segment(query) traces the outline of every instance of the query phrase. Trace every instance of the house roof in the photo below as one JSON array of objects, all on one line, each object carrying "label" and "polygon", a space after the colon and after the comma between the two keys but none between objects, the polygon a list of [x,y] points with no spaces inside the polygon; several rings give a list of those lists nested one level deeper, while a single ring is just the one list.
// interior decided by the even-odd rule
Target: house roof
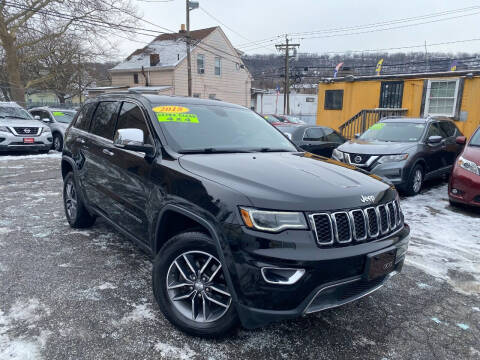
[{"label": "house roof", "polygon": [[[143,48],[136,50],[126,58],[127,59],[110,70],[114,72],[117,71],[141,69],[142,67],[146,70],[174,67],[186,57],[186,48],[185,37],[186,35],[183,31],[178,33],[172,33],[162,34],[158,36],[151,42]],[[190,38],[197,41],[201,41],[218,28],[216,27],[208,28],[190,31]],[[154,66],[150,66],[150,54],[159,54],[159,63]],[[192,48],[196,47],[192,44]]]},{"label": "house roof", "polygon": [[334,78],[323,78],[321,82],[327,82],[325,83],[336,82],[347,82],[360,81],[383,80],[405,79],[426,78],[445,77],[472,76],[480,76],[480,70],[462,70],[460,71],[450,71],[436,72],[414,73],[398,74],[382,75],[378,76],[374,75],[364,76],[360,76],[348,75],[344,77]]}]

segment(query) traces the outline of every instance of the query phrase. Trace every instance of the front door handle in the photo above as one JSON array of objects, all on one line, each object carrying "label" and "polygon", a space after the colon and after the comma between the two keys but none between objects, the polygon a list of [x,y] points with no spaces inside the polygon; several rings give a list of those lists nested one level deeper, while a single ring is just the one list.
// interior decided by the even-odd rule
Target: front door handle
[{"label": "front door handle", "polygon": [[110,151],[107,149],[103,149],[102,152],[107,155],[109,156],[113,156],[114,154],[114,152]]}]

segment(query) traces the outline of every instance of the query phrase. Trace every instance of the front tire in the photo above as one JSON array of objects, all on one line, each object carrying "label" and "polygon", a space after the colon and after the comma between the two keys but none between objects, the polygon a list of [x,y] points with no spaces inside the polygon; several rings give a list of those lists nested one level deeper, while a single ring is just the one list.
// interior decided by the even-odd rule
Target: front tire
[{"label": "front tire", "polygon": [[58,152],[61,152],[63,148],[63,138],[61,134],[57,133],[56,132],[53,136],[53,149]]},{"label": "front tire", "polygon": [[411,196],[417,195],[420,191],[422,187],[424,178],[424,173],[423,168],[421,165],[417,164],[413,169],[410,174],[407,183],[405,187],[405,191],[406,195]]},{"label": "front tire", "polygon": [[224,336],[234,329],[238,323],[237,313],[232,302],[232,298],[223,273],[223,268],[218,256],[213,240],[207,235],[197,232],[186,232],[175,236],[168,240],[156,257],[153,264],[153,291],[161,311],[170,322],[185,332],[195,336],[208,337],[217,337]]},{"label": "front tire", "polygon": [[64,179],[64,188],[63,190],[64,206],[66,217],[69,223],[72,228],[85,228],[89,227],[93,225],[95,221],[95,217],[89,214],[86,208],[82,198],[78,190],[73,174],[73,172],[69,172]]}]

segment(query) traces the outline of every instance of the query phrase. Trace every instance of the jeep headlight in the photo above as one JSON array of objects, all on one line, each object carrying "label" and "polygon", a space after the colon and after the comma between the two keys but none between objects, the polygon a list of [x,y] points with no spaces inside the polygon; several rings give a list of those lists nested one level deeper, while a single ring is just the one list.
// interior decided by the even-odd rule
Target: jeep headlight
[{"label": "jeep headlight", "polygon": [[408,158],[408,154],[397,154],[395,155],[387,155],[380,157],[380,159],[378,161],[379,163],[396,162],[402,161],[407,159]]},{"label": "jeep headlight", "polygon": [[267,211],[241,207],[240,210],[242,219],[245,225],[250,228],[263,231],[278,232],[287,229],[307,229],[308,227],[304,214],[300,212]]},{"label": "jeep headlight", "polygon": [[457,161],[459,166],[464,169],[473,173],[479,175],[479,167],[472,161],[468,160],[461,156],[460,156]]},{"label": "jeep headlight", "polygon": [[334,149],[332,154],[332,158],[336,160],[343,161],[344,161],[344,153],[338,150],[339,149]]}]

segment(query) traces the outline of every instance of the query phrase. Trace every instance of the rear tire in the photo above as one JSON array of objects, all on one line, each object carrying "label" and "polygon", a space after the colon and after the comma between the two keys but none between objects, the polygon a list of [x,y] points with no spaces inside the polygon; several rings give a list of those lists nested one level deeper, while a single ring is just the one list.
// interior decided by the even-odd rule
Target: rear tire
[{"label": "rear tire", "polygon": [[161,310],[165,316],[172,324],[191,335],[210,338],[224,336],[237,327],[238,318],[223,272],[223,268],[219,260],[214,242],[209,236],[198,232],[186,232],[175,236],[168,240],[157,255],[153,263],[152,283],[154,295]]},{"label": "rear tire", "polygon": [[64,179],[64,186],[63,190],[64,206],[66,217],[69,223],[72,228],[85,228],[89,227],[93,225],[95,221],[95,217],[91,215],[87,210],[85,206],[82,198],[75,181],[74,177],[73,172],[69,172]]},{"label": "rear tire", "polygon": [[424,178],[424,173],[423,168],[421,165],[417,164],[413,169],[410,174],[404,189],[406,191],[404,191],[406,195],[411,196],[417,195],[420,191],[422,187]]}]

